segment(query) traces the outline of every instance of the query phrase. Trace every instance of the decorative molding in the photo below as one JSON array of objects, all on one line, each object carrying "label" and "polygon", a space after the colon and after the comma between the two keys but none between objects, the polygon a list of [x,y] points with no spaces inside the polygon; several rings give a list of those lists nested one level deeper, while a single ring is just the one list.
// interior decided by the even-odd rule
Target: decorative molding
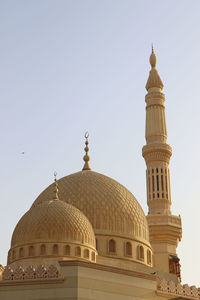
[{"label": "decorative molding", "polygon": [[16,282],[21,281],[23,282],[28,281],[30,282],[35,281],[48,280],[55,279],[60,277],[60,274],[58,269],[55,265],[43,266],[45,265],[40,265],[35,268],[32,266],[28,266],[28,267],[24,269],[20,266],[18,266],[14,269],[8,266],[6,267],[5,268],[2,274],[2,282],[0,282],[0,284],[4,283],[5,282]]},{"label": "decorative molding", "polygon": [[155,99],[162,100],[164,103],[165,99],[165,95],[161,92],[150,92],[152,93],[147,93],[145,96],[145,101],[147,102],[148,100]]},{"label": "decorative molding", "polygon": [[191,286],[191,287],[187,284],[181,285],[180,283],[176,284],[172,281],[167,281],[164,279],[163,279],[159,281],[157,285],[157,294],[161,296],[171,297],[171,296],[175,297],[179,297],[179,299],[185,298],[186,299],[200,299],[200,289],[195,286]]}]

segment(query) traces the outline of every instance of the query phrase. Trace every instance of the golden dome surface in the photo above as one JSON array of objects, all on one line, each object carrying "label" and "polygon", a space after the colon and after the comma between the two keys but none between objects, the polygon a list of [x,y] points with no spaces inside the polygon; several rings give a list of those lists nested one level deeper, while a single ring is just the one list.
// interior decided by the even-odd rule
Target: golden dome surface
[{"label": "golden dome surface", "polygon": [[[25,214],[20,220],[16,226],[12,237],[11,244],[11,248],[17,247],[21,247],[28,244],[43,243],[70,243],[70,242],[87,245],[95,249],[95,238],[93,228],[88,220],[81,211],[71,205],[59,200],[49,200],[47,201],[42,201],[33,207],[28,211]],[[53,194],[51,192],[50,196]]]},{"label": "golden dome surface", "polygon": [[[149,236],[147,220],[143,211],[140,205],[130,191],[129,191],[122,185],[116,181],[108,177],[93,171],[84,170],[62,178],[58,180],[59,188],[59,198],[64,201],[78,208],[90,221],[93,227],[95,234],[102,234],[111,236],[123,236],[124,238],[128,238],[144,242],[149,245]],[[36,208],[49,199],[53,191],[53,184],[44,190],[34,202],[32,207]]]}]

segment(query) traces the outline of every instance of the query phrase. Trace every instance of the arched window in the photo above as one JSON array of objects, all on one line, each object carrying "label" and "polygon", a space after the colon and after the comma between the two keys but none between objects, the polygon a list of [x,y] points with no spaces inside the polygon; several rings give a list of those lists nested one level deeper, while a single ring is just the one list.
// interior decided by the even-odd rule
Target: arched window
[{"label": "arched window", "polygon": [[34,256],[34,248],[35,247],[31,246],[30,245],[28,255],[30,256]]},{"label": "arched window", "polygon": [[40,248],[40,253],[41,255],[45,255],[46,253],[46,247],[43,243]]},{"label": "arched window", "polygon": [[84,258],[89,258],[89,251],[90,250],[86,249],[84,251]]},{"label": "arched window", "polygon": [[19,255],[20,259],[22,257],[24,257],[24,248],[20,248],[19,251]]},{"label": "arched window", "polygon": [[96,253],[92,252],[92,261],[95,261],[95,254]]},{"label": "arched window", "polygon": [[144,260],[144,250],[143,246],[138,245],[138,249],[137,247],[138,251],[137,250],[138,253],[138,259],[140,260]]},{"label": "arched window", "polygon": [[79,257],[81,256],[81,248],[80,247],[76,247],[75,251],[75,255]]},{"label": "arched window", "polygon": [[150,250],[147,250],[147,263],[150,264],[151,264],[152,259],[150,258],[152,258]]},{"label": "arched window", "polygon": [[109,241],[109,252],[114,253],[116,253],[116,242],[112,239],[110,240]]},{"label": "arched window", "polygon": [[98,240],[96,238],[96,250],[98,250]]},{"label": "arched window", "polygon": [[54,255],[58,254],[58,246],[59,245],[55,244],[53,246],[53,253]]},{"label": "arched window", "polygon": [[132,246],[130,242],[126,242],[125,251],[125,255],[128,256],[132,256]]},{"label": "arched window", "polygon": [[66,244],[64,252],[66,256],[67,254],[69,257],[70,253],[70,247],[71,246],[67,245]]}]

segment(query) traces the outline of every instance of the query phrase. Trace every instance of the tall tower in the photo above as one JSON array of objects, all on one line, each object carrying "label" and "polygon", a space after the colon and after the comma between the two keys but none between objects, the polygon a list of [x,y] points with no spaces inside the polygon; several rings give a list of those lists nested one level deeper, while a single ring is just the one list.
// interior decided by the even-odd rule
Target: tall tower
[{"label": "tall tower", "polygon": [[165,108],[164,104],[165,100],[165,96],[162,92],[163,84],[156,68],[156,56],[152,47],[152,53],[150,57],[151,70],[150,71],[146,86],[147,93],[145,98],[146,104],[146,131],[145,135],[146,139],[146,144],[142,150],[142,154],[145,160],[147,168],[146,173],[147,197],[147,202],[149,210],[147,218],[149,226],[150,241],[154,251],[154,266],[163,271],[176,274],[180,280],[180,271],[179,260],[177,256],[176,250],[178,243],[181,239],[182,235],[181,219],[180,216],[175,216],[171,214],[171,199],[170,180],[169,163],[172,152],[172,148],[167,143],[167,134],[165,114]]}]

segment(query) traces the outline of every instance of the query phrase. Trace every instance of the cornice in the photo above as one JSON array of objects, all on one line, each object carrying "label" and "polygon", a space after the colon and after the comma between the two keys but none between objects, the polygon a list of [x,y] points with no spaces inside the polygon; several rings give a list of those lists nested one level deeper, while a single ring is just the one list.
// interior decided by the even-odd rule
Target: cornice
[{"label": "cornice", "polygon": [[100,264],[87,262],[79,261],[59,261],[60,266],[63,267],[72,266],[83,267],[98,270],[109,272],[126,275],[128,276],[146,279],[149,280],[156,281],[157,277],[158,276],[146,273],[145,273],[129,270],[119,268],[115,267],[108,266]]}]

